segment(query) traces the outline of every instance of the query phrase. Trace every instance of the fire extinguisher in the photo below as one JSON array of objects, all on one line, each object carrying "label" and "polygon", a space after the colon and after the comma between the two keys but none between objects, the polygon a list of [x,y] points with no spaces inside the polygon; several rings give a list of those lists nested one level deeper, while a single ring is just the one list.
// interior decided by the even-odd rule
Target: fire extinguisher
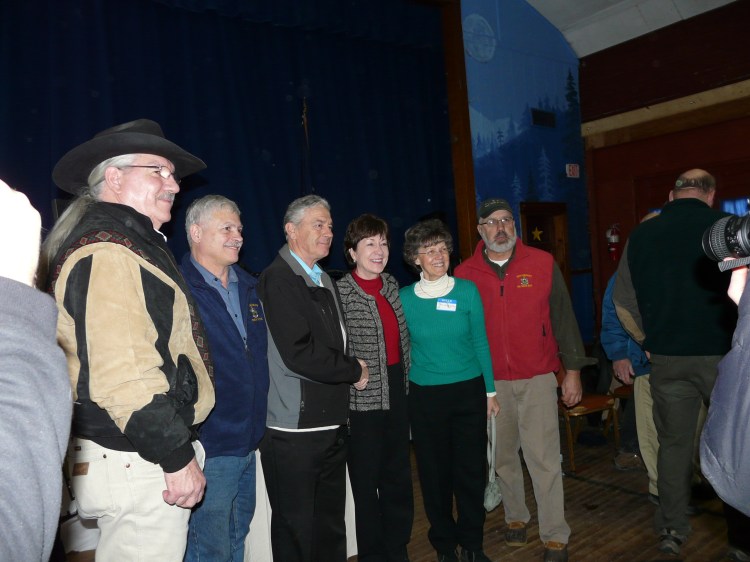
[{"label": "fire extinguisher", "polygon": [[611,260],[615,262],[619,261],[621,248],[620,245],[620,240],[619,223],[611,225],[606,231],[607,246],[608,254]]}]

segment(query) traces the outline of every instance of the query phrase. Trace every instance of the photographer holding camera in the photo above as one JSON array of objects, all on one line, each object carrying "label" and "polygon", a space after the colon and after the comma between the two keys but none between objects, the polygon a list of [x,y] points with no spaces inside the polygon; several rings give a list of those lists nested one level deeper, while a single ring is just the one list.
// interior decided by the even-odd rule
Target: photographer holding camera
[{"label": "photographer holding camera", "polygon": [[745,342],[750,335],[750,297],[744,295],[750,290],[747,284],[748,266],[734,267],[750,254],[750,248],[746,236],[750,229],[750,216],[740,217],[733,216],[728,219],[721,219],[708,230],[704,239],[704,250],[709,257],[718,261],[723,258],[720,269],[733,268],[727,295],[738,307],[739,315],[730,352],[723,358],[718,367],[718,376],[711,397],[711,403],[701,438],[701,465],[704,475],[724,502],[729,544],[729,558],[736,561],[750,561],[750,465],[750,435],[746,430],[750,405],[750,346]]},{"label": "photographer holding camera", "polygon": [[660,444],[657,463],[659,501],[654,524],[660,531],[659,551],[677,555],[691,530],[686,513],[691,495],[693,445],[701,402],[708,404],[717,374],[717,366],[723,355],[729,351],[737,316],[735,308],[726,296],[729,281],[702,251],[703,232],[728,214],[711,208],[716,194],[715,179],[704,170],[694,169],[680,175],[669,194],[669,200],[658,217],[637,226],[631,234],[619,264],[613,296],[618,316],[625,328],[650,356],[654,420]]}]

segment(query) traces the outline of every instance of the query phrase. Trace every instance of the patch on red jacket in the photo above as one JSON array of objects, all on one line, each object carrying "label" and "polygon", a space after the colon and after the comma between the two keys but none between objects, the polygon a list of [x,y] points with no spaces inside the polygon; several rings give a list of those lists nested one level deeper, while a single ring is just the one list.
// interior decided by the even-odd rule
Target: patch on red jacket
[{"label": "patch on red jacket", "polygon": [[530,274],[520,274],[516,276],[517,282],[517,288],[533,288],[532,277],[534,277]]}]

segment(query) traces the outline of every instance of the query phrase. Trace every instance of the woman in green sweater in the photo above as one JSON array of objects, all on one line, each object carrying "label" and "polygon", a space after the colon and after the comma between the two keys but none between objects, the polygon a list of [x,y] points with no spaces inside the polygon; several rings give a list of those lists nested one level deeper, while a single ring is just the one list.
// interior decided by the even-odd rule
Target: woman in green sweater
[{"label": "woman in green sweater", "polygon": [[[428,535],[440,562],[489,562],[482,549],[484,520],[483,495],[485,482],[486,420],[500,410],[495,395],[489,347],[485,330],[483,308],[478,290],[472,282],[448,276],[452,238],[446,226],[439,219],[419,222],[407,230],[404,251],[405,261],[420,272],[420,281],[401,290],[400,294],[412,344],[411,355],[409,413],[425,511],[431,526]],[[458,518],[453,518],[453,501],[455,497]]]}]

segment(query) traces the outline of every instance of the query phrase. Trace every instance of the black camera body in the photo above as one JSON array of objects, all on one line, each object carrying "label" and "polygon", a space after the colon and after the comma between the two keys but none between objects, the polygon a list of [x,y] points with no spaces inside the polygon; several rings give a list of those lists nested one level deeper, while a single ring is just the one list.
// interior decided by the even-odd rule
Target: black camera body
[{"label": "black camera body", "polygon": [[731,215],[719,219],[704,232],[702,243],[704,253],[713,260],[720,262],[727,258],[740,259],[750,257],[750,215],[741,216]]}]

